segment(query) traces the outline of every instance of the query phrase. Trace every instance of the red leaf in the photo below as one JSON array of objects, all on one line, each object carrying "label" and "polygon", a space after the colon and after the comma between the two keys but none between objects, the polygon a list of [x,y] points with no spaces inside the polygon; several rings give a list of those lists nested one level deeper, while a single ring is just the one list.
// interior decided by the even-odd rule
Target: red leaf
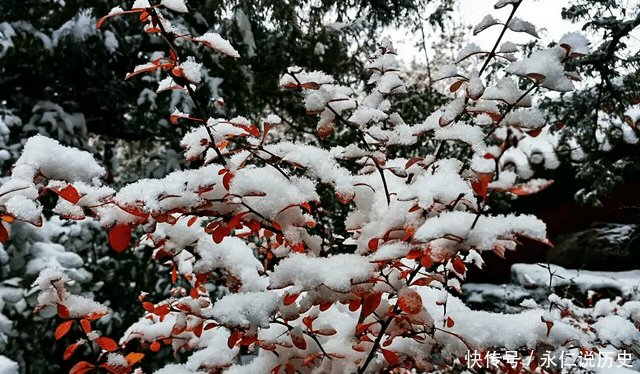
[{"label": "red leaf", "polygon": [[481,196],[485,202],[487,197],[488,191],[488,184],[492,181],[493,177],[493,173],[477,173],[477,180],[471,182],[471,184],[474,191],[477,195]]},{"label": "red leaf", "polygon": [[369,294],[365,296],[361,312],[360,319],[363,320],[370,315],[373,314],[380,304],[382,296],[382,293],[378,292],[374,292]]},{"label": "red leaf", "polygon": [[57,304],[57,312],[59,317],[65,319],[69,319],[70,317],[70,312],[66,306],[62,304]]},{"label": "red leaf", "polygon": [[6,228],[4,227],[4,223],[0,222],[0,243],[5,244],[8,242],[9,238],[9,234]]},{"label": "red leaf", "polygon": [[190,227],[196,222],[198,217],[196,216],[192,216],[194,217],[190,218],[187,224],[188,227]]},{"label": "red leaf", "polygon": [[95,340],[95,342],[104,350],[110,352],[117,350],[118,346],[116,342],[112,339],[108,337],[100,337]]},{"label": "red leaf", "polygon": [[70,345],[66,348],[63,355],[63,359],[66,360],[67,360],[74,354],[78,347],[85,343],[78,342]]},{"label": "red leaf", "polygon": [[550,332],[554,324],[552,321],[548,321],[546,320],[541,316],[541,321],[546,324],[547,330],[547,338],[550,334]]},{"label": "red leaf", "polygon": [[170,305],[168,304],[165,304],[158,306],[155,308],[153,313],[159,316],[163,316],[168,314],[170,311]]},{"label": "red leaf", "polygon": [[453,327],[455,323],[453,319],[450,317],[448,317],[446,321],[446,326],[449,328]]},{"label": "red leaf", "polygon": [[150,346],[150,350],[153,352],[158,352],[160,350],[161,346],[161,344],[157,341],[153,341]]},{"label": "red leaf", "polygon": [[177,280],[177,269],[175,265],[172,267],[171,276],[171,280],[172,284],[175,284]]},{"label": "red leaf", "polygon": [[63,322],[56,328],[55,333],[55,339],[58,340],[65,336],[68,333],[74,322],[72,319],[68,321]]},{"label": "red leaf", "polygon": [[368,243],[368,247],[371,251],[376,252],[379,246],[379,239],[377,238],[372,238]]},{"label": "red leaf", "polygon": [[285,294],[285,295],[283,299],[283,304],[286,306],[290,305],[296,301],[299,296],[299,293],[294,293],[296,294]]},{"label": "red leaf", "polygon": [[305,339],[301,332],[296,332],[298,331],[294,330],[291,333],[291,339],[295,347],[296,347],[301,350],[306,350],[307,346],[306,340]]},{"label": "red leaf", "polygon": [[109,242],[111,246],[115,251],[120,253],[127,249],[131,240],[132,230],[131,226],[127,224],[116,224],[109,232],[108,236]]},{"label": "red leaf", "polygon": [[81,326],[84,332],[88,334],[88,333],[92,331],[92,328],[90,323],[87,319],[82,319],[81,322],[80,320]]},{"label": "red leaf", "polygon": [[230,189],[230,184],[234,176],[234,174],[233,173],[229,171],[230,172],[225,173],[222,182],[224,187],[228,192]]},{"label": "red leaf", "polygon": [[433,265],[433,261],[431,257],[428,254],[423,256],[420,258],[420,263],[423,267],[427,269],[431,267]]},{"label": "red leaf", "polygon": [[58,195],[68,201],[74,204],[78,202],[80,198],[80,196],[76,189],[71,185],[69,184],[61,190],[56,192]]},{"label": "red leaf", "polygon": [[355,311],[359,309],[361,305],[360,299],[358,298],[359,299],[355,299],[350,302],[348,307],[350,311],[354,312]]},{"label": "red leaf", "polygon": [[191,298],[196,299],[200,298],[199,297],[199,293],[197,288],[195,287],[190,290],[190,294]]},{"label": "red leaf", "polygon": [[233,331],[228,339],[227,344],[229,348],[230,349],[231,349],[241,340],[243,333],[240,331],[236,331],[238,330],[234,331]]},{"label": "red leaf", "polygon": [[142,305],[144,309],[148,312],[153,313],[155,309],[155,307],[153,303],[149,302],[143,302]]},{"label": "red leaf", "polygon": [[381,351],[386,361],[390,363],[392,365],[398,365],[400,361],[399,362],[399,358],[395,352],[386,349],[380,348]]},{"label": "red leaf", "polygon": [[403,288],[399,293],[397,304],[399,308],[403,311],[408,314],[416,314],[422,311],[423,305],[422,300],[419,294],[415,291],[409,288]]},{"label": "red leaf", "polygon": [[455,271],[461,275],[463,275],[466,271],[466,267],[464,263],[461,259],[457,258],[456,258],[452,261],[452,265]]},{"label": "red leaf", "polygon": [[280,371],[281,365],[279,365],[275,366],[271,371],[271,374],[278,374]]},{"label": "red leaf", "polygon": [[79,362],[71,368],[69,374],[83,374],[87,373],[96,367],[92,364],[86,361],[82,361],[80,362]]}]

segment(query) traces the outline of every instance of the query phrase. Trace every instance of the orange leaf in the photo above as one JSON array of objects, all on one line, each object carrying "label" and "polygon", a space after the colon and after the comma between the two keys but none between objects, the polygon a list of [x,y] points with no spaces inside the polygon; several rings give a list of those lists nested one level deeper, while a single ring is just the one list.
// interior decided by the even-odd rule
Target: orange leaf
[{"label": "orange leaf", "polygon": [[68,321],[63,322],[56,328],[55,333],[55,339],[58,340],[65,336],[68,333],[74,322],[72,319]]},{"label": "orange leaf", "polygon": [[82,361],[80,362],[79,362],[71,368],[69,374],[83,374],[87,373],[96,367],[92,364],[86,361]]},{"label": "orange leaf", "polygon": [[381,351],[386,361],[390,363],[392,365],[398,365],[399,363],[399,358],[395,352],[386,349],[380,348]]},{"label": "orange leaf", "polygon": [[116,342],[112,339],[108,337],[100,337],[95,340],[95,342],[104,350],[110,352],[117,350],[118,346]]},{"label": "orange leaf", "polygon": [[116,224],[109,232],[108,236],[109,242],[112,248],[117,252],[122,252],[128,248],[131,239],[132,229],[130,225],[126,224]]},{"label": "orange leaf", "polygon": [[129,366],[133,366],[133,365],[141,360],[144,356],[144,354],[142,353],[132,352],[125,356],[125,359],[129,365]]},{"label": "orange leaf", "polygon": [[399,293],[397,304],[400,309],[406,313],[411,314],[416,314],[422,311],[423,305],[421,297],[417,292],[409,288],[403,288]]},{"label": "orange leaf", "polygon": [[63,355],[63,359],[66,360],[67,360],[74,354],[78,347],[85,343],[78,342],[70,345],[66,348]]},{"label": "orange leaf", "polygon": [[361,312],[360,319],[363,320],[370,315],[373,314],[380,304],[382,296],[382,293],[378,292],[374,292],[369,294],[365,296]]},{"label": "orange leaf", "polygon": [[82,319],[81,322],[80,320],[81,326],[84,332],[88,334],[88,333],[92,331],[92,328],[90,323],[87,319]]}]

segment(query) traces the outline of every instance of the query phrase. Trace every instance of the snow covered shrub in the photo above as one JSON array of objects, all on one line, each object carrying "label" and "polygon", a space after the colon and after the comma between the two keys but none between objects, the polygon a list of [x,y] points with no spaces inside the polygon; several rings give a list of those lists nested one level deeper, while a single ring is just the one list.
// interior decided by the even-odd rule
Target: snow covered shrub
[{"label": "snow covered shrub", "polygon": [[[486,358],[489,351],[515,352],[518,362],[499,360],[491,370],[540,371],[546,354],[559,355],[567,351],[637,351],[639,334],[632,325],[640,320],[636,307],[617,309],[596,323],[585,313],[578,318],[568,301],[552,296],[553,307],[544,310],[529,302],[530,311],[507,315],[469,310],[456,296],[469,266],[482,266],[481,252],[513,250],[522,236],[547,243],[544,223],[529,215],[493,215],[488,204],[490,194],[528,195],[546,187],[548,180],[525,181],[534,174],[526,167],[540,157],[551,157],[536,137],[545,132],[543,115],[532,106],[532,93],[540,88],[563,91],[572,90],[571,74],[563,70],[563,63],[582,54],[586,40],[574,35],[519,62],[514,58],[515,44],[501,40],[507,30],[536,34],[534,25],[514,17],[520,1],[500,0],[495,7],[511,9],[507,20],[502,23],[488,15],[477,30],[501,23],[503,31],[490,52],[471,45],[462,50],[458,59],[485,57],[481,68],[467,72],[449,66],[440,77],[456,79],[450,89],[459,96],[418,124],[405,124],[400,113],[390,111],[392,99],[406,91],[391,42],[384,38],[366,66],[371,72],[369,93],[360,95],[325,73],[291,66],[279,81],[283,88],[301,93],[307,113],[318,118],[317,133],[324,139],[338,129],[355,133],[358,143],[327,149],[306,144],[271,140],[270,129],[283,125],[275,114],[256,122],[243,117],[211,119],[196,94],[203,64],[182,53],[179,43],[194,43],[234,59],[241,56],[228,41],[212,31],[200,36],[182,34],[161,12],[188,12],[184,0],[162,0],[158,6],[137,0],[129,11],[116,7],[97,23],[100,28],[109,17],[132,13],[144,24],[145,32],[158,35],[167,45],[168,53],[135,68],[128,77],[151,72],[164,72],[157,91],[185,92],[193,101],[194,113],[172,112],[170,122],[191,128],[180,142],[193,169],[177,171],[158,179],[141,179],[116,190],[101,183],[106,172],[88,152],[69,148],[41,135],[29,139],[9,178],[0,188],[0,202],[3,211],[0,238],[6,243],[15,220],[39,224],[43,207],[39,198],[49,191],[58,196],[53,212],[69,220],[93,219],[108,232],[108,241],[115,252],[153,248],[151,259],[162,265],[172,285],[162,297],[156,289],[139,294],[140,320],[130,325],[118,341],[98,331],[95,322],[111,312],[102,302],[68,291],[69,276],[58,269],[44,269],[34,284],[39,290],[37,311],[44,316],[57,315],[62,321],[55,330],[56,339],[80,338],[69,342],[63,358],[78,360],[71,372],[86,373],[100,368],[113,373],[127,373],[150,353],[169,345],[174,352],[194,350],[185,363],[168,364],[160,373],[214,372],[245,373],[359,373],[409,369],[428,371],[469,364],[470,351]],[[351,235],[347,238],[332,235],[331,227],[318,227],[319,216],[329,214],[320,202],[319,185],[332,187],[336,199],[351,209],[343,224]],[[409,159],[393,157],[393,149],[412,146],[424,136],[440,143],[437,152]],[[498,56],[509,61],[502,78],[492,84],[483,78]],[[445,143],[462,143],[465,151],[459,158],[444,157]]]}]

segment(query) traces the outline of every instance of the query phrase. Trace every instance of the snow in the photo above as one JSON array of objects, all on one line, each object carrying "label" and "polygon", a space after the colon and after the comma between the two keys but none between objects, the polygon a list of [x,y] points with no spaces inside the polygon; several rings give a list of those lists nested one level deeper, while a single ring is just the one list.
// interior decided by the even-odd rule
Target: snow
[{"label": "snow", "polygon": [[542,79],[540,85],[548,89],[562,92],[571,91],[574,87],[570,79],[566,77],[561,61],[562,57],[565,52],[561,47],[556,47],[548,49],[536,51],[522,61],[518,61],[513,63],[506,68],[506,72],[524,77],[536,75],[541,75]]},{"label": "snow", "polygon": [[589,42],[587,38],[581,33],[577,32],[572,32],[566,34],[560,39],[558,43],[561,47],[565,48],[570,56],[578,56],[587,55],[589,52]]},{"label": "snow", "polygon": [[5,356],[4,355],[0,355],[0,374],[18,374],[19,372],[19,367],[17,363],[11,360]]},{"label": "snow", "polygon": [[528,34],[537,38],[539,37],[537,33],[536,28],[532,23],[522,20],[517,17],[513,17],[507,26],[511,30],[515,32],[523,32]]},{"label": "snow", "polygon": [[240,55],[236,49],[225,39],[220,36],[220,34],[213,32],[208,32],[200,36],[193,39],[195,41],[203,44],[219,52],[238,59]]},{"label": "snow", "polygon": [[616,347],[621,346],[630,346],[640,344],[640,332],[632,322],[625,318],[615,315],[610,315],[596,321],[592,327],[595,329],[598,337],[602,342],[609,343]]},{"label": "snow", "polygon": [[461,239],[461,245],[479,250],[493,250],[494,246],[501,245],[500,242],[507,242],[515,240],[512,233],[519,234],[539,240],[546,240],[546,229],[544,223],[531,215],[513,215],[481,216],[472,230],[471,226],[477,215],[469,212],[445,212],[436,217],[427,219],[414,235],[415,239],[423,241],[431,241],[452,235]]},{"label": "snow", "polygon": [[135,0],[131,8],[132,10],[135,9],[143,9],[150,8],[151,6],[148,0]]},{"label": "snow", "polygon": [[188,8],[187,8],[184,0],[161,0],[160,5],[161,5],[167,8],[176,12],[182,13],[186,13],[188,12]]},{"label": "snow", "polygon": [[15,164],[12,174],[12,178],[18,178],[28,181],[32,181],[38,171],[50,179],[65,180],[71,182],[79,181],[92,182],[97,182],[100,177],[104,176],[106,172],[104,168],[97,164],[93,157],[90,153],[61,145],[58,141],[39,135],[37,135],[28,139],[24,147],[22,154]]},{"label": "snow", "polygon": [[201,82],[202,75],[201,71],[202,67],[202,63],[197,63],[194,57],[190,56],[186,60],[180,64],[184,77],[192,83],[197,84]]},{"label": "snow", "polygon": [[277,265],[269,278],[271,287],[275,289],[292,285],[301,290],[311,290],[323,285],[333,290],[341,292],[349,292],[352,284],[362,282],[370,278],[373,273],[373,265],[365,258],[358,255],[342,254],[324,258],[316,258],[300,254],[292,254]]},{"label": "snow", "polygon": [[[507,104],[514,104],[526,92],[519,89],[515,81],[510,78],[506,77],[499,80],[495,86],[490,86],[486,88],[482,97],[485,100],[496,100],[501,101]],[[517,106],[526,107],[530,107],[532,100],[531,95],[527,94],[517,104]],[[519,72],[520,68],[517,69]],[[526,76],[527,73],[523,74]],[[508,68],[512,66],[511,64]]]},{"label": "snow", "polygon": [[473,31],[473,35],[477,35],[477,34],[490,27],[499,23],[500,21],[492,16],[491,14],[487,14],[474,28]]},{"label": "snow", "polygon": [[470,43],[463,48],[459,51],[455,61],[459,63],[467,58],[472,55],[478,53],[482,51],[480,47],[476,44],[474,43]]},{"label": "snow", "polygon": [[227,326],[242,327],[247,328],[251,326],[256,327],[268,327],[272,315],[276,309],[280,298],[273,292],[250,292],[227,295],[215,302],[209,315],[219,322]]}]

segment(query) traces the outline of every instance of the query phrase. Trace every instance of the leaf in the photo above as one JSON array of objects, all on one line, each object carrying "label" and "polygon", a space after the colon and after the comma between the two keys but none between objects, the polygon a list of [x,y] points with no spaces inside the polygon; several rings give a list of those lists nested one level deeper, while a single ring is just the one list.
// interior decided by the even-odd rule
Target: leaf
[{"label": "leaf", "polygon": [[242,333],[243,332],[235,330],[237,331],[233,331],[230,335],[227,342],[228,348],[231,349],[241,340],[242,336]]},{"label": "leaf", "polygon": [[453,327],[455,323],[453,319],[450,317],[448,317],[446,321],[446,326],[449,328]]},{"label": "leaf", "polygon": [[114,351],[118,349],[118,346],[116,342],[112,339],[108,337],[100,337],[95,340],[95,342],[104,350],[110,352]]},{"label": "leaf", "polygon": [[529,79],[530,78],[536,82],[540,82],[544,80],[546,78],[545,75],[538,73],[530,73],[526,75]]},{"label": "leaf", "polygon": [[404,312],[408,314],[417,314],[421,312],[423,308],[423,305],[421,297],[418,293],[410,288],[403,288],[399,293],[397,304],[400,309]]},{"label": "leaf", "polygon": [[515,195],[519,196],[523,196],[533,194],[538,192],[550,186],[554,182],[553,180],[535,179],[526,183],[515,186],[507,190],[509,192]]},{"label": "leaf", "polygon": [[541,321],[546,324],[547,330],[546,336],[548,337],[550,334],[550,332],[554,324],[552,321],[548,321],[546,320],[541,316]]},{"label": "leaf", "polygon": [[235,175],[231,172],[227,172],[224,176],[222,182],[224,187],[228,192],[230,189],[230,184],[234,176]]},{"label": "leaf", "polygon": [[476,180],[471,182],[472,188],[476,194],[482,197],[483,201],[486,201],[487,196],[488,192],[488,184],[492,181],[494,173],[478,173]]},{"label": "leaf", "polygon": [[161,348],[161,344],[157,341],[153,341],[150,346],[150,350],[153,352],[158,352]]},{"label": "leaf", "polygon": [[285,294],[284,298],[283,299],[283,304],[286,306],[293,304],[297,299],[299,297],[299,293],[294,293],[296,294]]},{"label": "leaf", "polygon": [[433,264],[433,261],[430,255],[426,254],[420,258],[420,263],[425,269],[429,269]]},{"label": "leaf", "polygon": [[86,361],[80,361],[70,369],[69,374],[83,374],[87,373],[96,367],[92,364]]},{"label": "leaf", "polygon": [[302,332],[296,329],[295,329],[291,331],[291,339],[294,346],[301,350],[306,350],[307,346],[306,340],[302,334]]},{"label": "leaf", "polygon": [[70,321],[61,322],[63,323],[59,324],[55,331],[55,339],[58,340],[65,336],[70,330],[74,322],[74,320],[68,320]]},{"label": "leaf", "polygon": [[125,356],[125,359],[129,365],[130,366],[132,366],[141,360],[144,356],[144,354],[143,353],[133,352],[131,353],[130,353]]},{"label": "leaf", "polygon": [[380,304],[382,296],[382,292],[374,292],[365,296],[361,311],[360,320],[363,320],[370,315],[373,314]]},{"label": "leaf", "polygon": [[377,251],[379,244],[379,238],[372,238],[368,243],[368,248],[373,252]]},{"label": "leaf", "polygon": [[75,187],[69,184],[62,189],[58,191],[57,192],[58,195],[68,201],[74,204],[78,202],[80,198],[80,196]]},{"label": "leaf", "polygon": [[449,87],[449,91],[452,93],[456,92],[465,81],[466,80],[459,80],[455,82]]},{"label": "leaf", "polygon": [[129,245],[131,239],[132,231],[132,227],[127,224],[116,224],[109,232],[108,236],[109,242],[111,246],[115,251],[120,253],[126,250]]},{"label": "leaf", "polygon": [[172,284],[175,284],[177,281],[177,269],[175,265],[172,267],[171,276],[171,280]]},{"label": "leaf", "polygon": [[143,302],[142,305],[143,309],[147,311],[148,312],[153,313],[155,309],[155,307],[153,303],[149,302]]},{"label": "leaf", "polygon": [[64,360],[68,360],[75,352],[80,346],[84,344],[84,342],[77,342],[70,345],[66,348],[64,352],[63,357]]},{"label": "leaf", "polygon": [[87,334],[92,331],[92,328],[90,323],[89,320],[85,319],[82,319],[80,322],[82,328],[85,333]]},{"label": "leaf", "polygon": [[0,222],[0,243],[5,244],[7,243],[9,239],[9,235],[8,231],[5,227],[3,222]]},{"label": "leaf", "polygon": [[57,313],[59,317],[64,319],[68,319],[72,316],[70,316],[70,312],[66,306],[64,305],[59,303],[58,305],[57,303]]},{"label": "leaf", "polygon": [[153,313],[159,316],[163,316],[168,314],[170,311],[170,305],[168,304],[163,304],[159,306],[158,306],[155,308]]},{"label": "leaf", "polygon": [[187,224],[188,227],[194,226],[193,225],[197,220],[198,217],[196,216],[194,216],[190,218]]},{"label": "leaf", "polygon": [[381,351],[386,361],[392,365],[398,365],[400,361],[399,358],[395,352],[386,349],[380,348]]},{"label": "leaf", "polygon": [[458,274],[463,275],[466,271],[466,267],[463,261],[459,258],[456,258],[452,261],[452,265],[454,269]]}]

